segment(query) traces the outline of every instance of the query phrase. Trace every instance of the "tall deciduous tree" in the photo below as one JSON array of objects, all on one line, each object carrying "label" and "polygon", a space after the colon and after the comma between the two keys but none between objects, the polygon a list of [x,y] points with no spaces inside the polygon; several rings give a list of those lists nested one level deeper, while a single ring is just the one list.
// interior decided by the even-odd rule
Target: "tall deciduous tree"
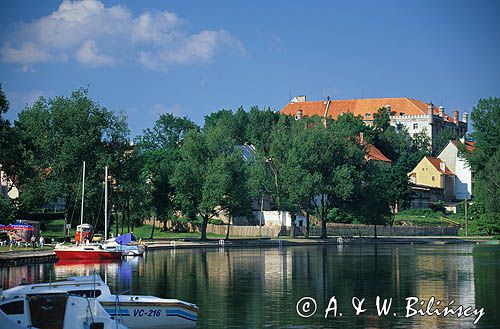
[{"label": "tall deciduous tree", "polygon": [[11,181],[15,180],[15,176],[18,172],[22,161],[21,158],[22,154],[17,135],[10,122],[4,117],[9,109],[9,103],[0,83],[0,168]]},{"label": "tall deciduous tree", "polygon": [[473,152],[468,155],[474,174],[474,197],[477,202],[484,213],[479,218],[478,226],[483,226],[488,233],[500,234],[500,125],[500,98],[492,98],[480,99],[478,103],[473,109],[471,116],[474,132],[471,134],[475,142],[475,148]]},{"label": "tall deciduous tree", "polygon": [[321,220],[322,231],[321,236],[325,238],[327,234],[326,227],[329,213],[335,209],[348,212],[354,201],[359,199],[364,183],[368,178],[368,170],[363,147],[359,142],[357,136],[351,132],[357,129],[348,122],[355,122],[357,126],[363,126],[352,117],[339,122],[328,120],[326,128],[319,118],[306,119],[296,122],[288,118],[281,120],[275,132],[273,143],[271,149],[271,157],[277,188],[275,200],[279,197],[279,205],[283,210],[308,209]]},{"label": "tall deciduous tree", "polygon": [[[154,214],[163,221],[173,216],[174,208],[174,196],[175,188],[171,182],[172,177],[176,163],[180,160],[180,149],[186,135],[191,131],[197,131],[198,127],[186,117],[180,118],[170,114],[163,114],[157,120],[153,129],[146,129],[143,135],[138,140],[138,146],[140,150],[144,165],[142,175],[143,179],[143,183],[148,185],[147,189]],[[154,224],[151,234],[151,239],[154,233]]]},{"label": "tall deciduous tree", "polygon": [[116,115],[89,98],[87,89],[81,89],[72,93],[70,97],[57,97],[53,99],[39,98],[32,107],[28,107],[21,112],[15,125],[24,149],[24,166],[19,178],[23,188],[20,200],[31,209],[35,209],[47,202],[53,201],[60,197],[65,197],[67,208],[77,204],[76,200],[79,196],[81,187],[82,161],[87,161],[85,207],[86,221],[95,224],[96,220],[102,216],[102,198],[104,171],[104,165],[117,166],[127,145],[128,130],[125,117]]},{"label": "tall deciduous tree", "polygon": [[192,131],[188,133],[181,150],[181,160],[177,163],[171,181],[176,190],[175,201],[178,208],[193,221],[198,216],[202,217],[201,239],[205,240],[208,221],[224,212],[231,217],[246,212],[249,207],[247,176],[247,167],[241,156],[240,152],[236,147],[236,139],[228,128],[227,121],[206,124],[202,132],[198,131]]}]

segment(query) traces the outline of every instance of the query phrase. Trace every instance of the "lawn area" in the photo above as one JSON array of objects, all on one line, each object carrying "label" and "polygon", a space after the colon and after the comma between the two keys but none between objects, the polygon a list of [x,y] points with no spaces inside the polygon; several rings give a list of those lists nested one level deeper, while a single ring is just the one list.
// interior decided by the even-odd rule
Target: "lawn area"
[{"label": "lawn area", "polygon": [[[44,223],[42,233],[45,236],[54,239],[60,239],[64,237],[62,231],[64,223],[64,220],[54,220],[52,221],[48,221]],[[155,227],[154,234],[154,238],[172,239],[175,238],[200,238],[200,232],[186,233],[178,233],[174,232],[162,231],[157,227]],[[151,234],[152,226],[150,225],[144,225],[140,227],[135,227],[133,232],[136,237],[144,239],[149,239]],[[207,233],[207,238],[224,238],[225,236],[218,235]],[[75,233],[75,229],[74,228],[70,230],[70,237],[74,237]],[[115,229],[111,228],[109,233],[114,235]],[[104,233],[102,232],[96,232],[99,233]]]},{"label": "lawn area", "polygon": [[[165,231],[161,231],[158,227],[155,227],[154,234],[154,238],[200,238],[201,234],[200,232],[181,233]],[[140,227],[135,227],[133,233],[138,238],[147,239],[151,236],[152,225],[144,225]],[[207,233],[207,238],[224,238],[225,236],[218,235],[209,233]]]},{"label": "lawn area", "polygon": [[463,227],[465,223],[464,215],[459,213],[455,214],[444,214],[440,211],[434,211],[430,209],[411,209],[407,210],[404,210],[395,215],[395,224],[398,225],[433,226],[445,226],[457,224]]}]

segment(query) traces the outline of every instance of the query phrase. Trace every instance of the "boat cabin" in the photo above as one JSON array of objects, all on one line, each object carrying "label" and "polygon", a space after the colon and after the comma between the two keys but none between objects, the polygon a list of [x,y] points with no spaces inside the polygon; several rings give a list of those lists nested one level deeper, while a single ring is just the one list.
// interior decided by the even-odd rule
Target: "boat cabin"
[{"label": "boat cabin", "polygon": [[75,236],[75,241],[78,242],[84,242],[85,240],[92,241],[92,237],[94,232],[93,226],[89,224],[85,223],[84,224],[78,225],[76,229]]}]

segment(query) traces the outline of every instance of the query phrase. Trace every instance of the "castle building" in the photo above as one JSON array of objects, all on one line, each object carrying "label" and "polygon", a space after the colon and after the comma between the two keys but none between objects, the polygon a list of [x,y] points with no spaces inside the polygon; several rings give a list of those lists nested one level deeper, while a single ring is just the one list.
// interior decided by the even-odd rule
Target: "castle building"
[{"label": "castle building", "polygon": [[307,101],[305,96],[296,96],[281,111],[282,114],[291,115],[298,119],[304,117],[316,115],[324,118],[329,117],[335,119],[340,115],[344,113],[352,113],[356,116],[359,116],[368,126],[373,124],[374,116],[380,108],[384,108],[389,112],[391,125],[398,130],[406,129],[412,137],[416,133],[424,132],[428,136],[434,152],[436,148],[438,137],[443,131],[454,131],[459,138],[465,137],[468,127],[468,114],[464,112],[460,121],[458,110],[454,110],[452,116],[446,114],[444,106],[437,107],[431,103],[427,103],[417,100],[409,98],[378,98],[343,100],[330,100],[330,97],[325,101]]}]

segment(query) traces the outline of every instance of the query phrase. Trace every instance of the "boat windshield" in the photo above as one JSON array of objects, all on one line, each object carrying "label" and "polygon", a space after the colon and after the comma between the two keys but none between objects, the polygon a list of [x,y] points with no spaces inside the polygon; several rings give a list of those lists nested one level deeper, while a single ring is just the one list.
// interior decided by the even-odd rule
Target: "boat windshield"
[{"label": "boat windshield", "polygon": [[96,290],[88,289],[86,290],[74,290],[68,291],[68,294],[83,297],[96,298],[100,296],[101,295],[101,291],[97,289]]}]

